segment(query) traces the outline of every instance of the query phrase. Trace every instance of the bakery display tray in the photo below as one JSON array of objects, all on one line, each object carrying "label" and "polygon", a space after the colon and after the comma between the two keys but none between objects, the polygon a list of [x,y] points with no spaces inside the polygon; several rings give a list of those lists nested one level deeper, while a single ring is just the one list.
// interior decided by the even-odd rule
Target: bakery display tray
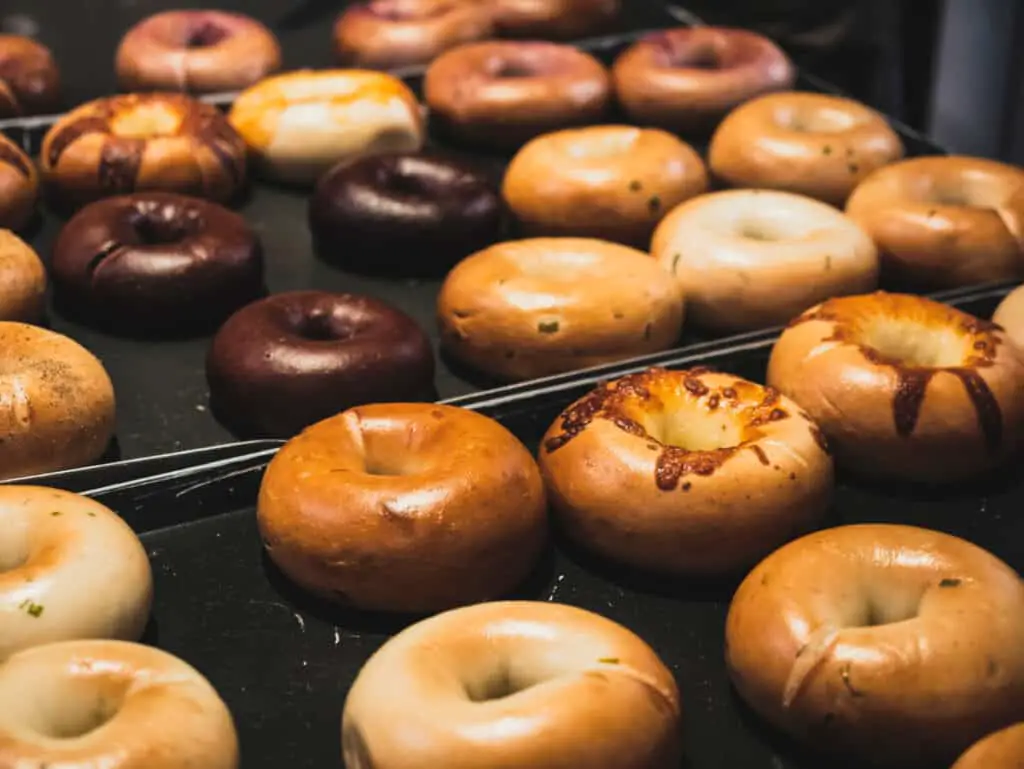
[{"label": "bakery display tray", "polygon": [[[199,472],[184,459],[174,478],[94,491],[92,495],[114,508],[141,534],[153,566],[156,596],[151,623],[144,640],[183,657],[208,676],[232,710],[241,738],[243,765],[248,769],[288,766],[297,769],[339,765],[340,715],[347,690],[364,661],[388,637],[413,619],[356,614],[313,600],[292,588],[264,556],[255,521],[254,504],[265,459],[255,463],[241,458],[254,443],[206,451],[219,451],[224,466]],[[723,621],[735,582],[700,583],[643,576],[598,562],[558,540],[518,597],[569,603],[593,610],[632,629],[652,645],[678,678],[683,700],[687,769],[816,769],[837,764],[805,757],[785,739],[764,728],[733,695],[723,663]],[[1024,571],[1024,481],[1019,474],[986,485],[936,491],[854,484],[840,475],[828,525],[859,522],[897,522],[940,529],[972,540]],[[477,397],[476,408],[502,421],[532,449],[557,413],[596,382],[590,373],[573,381],[561,379],[529,394]],[[704,347],[698,354],[683,354],[661,361],[669,368],[704,365],[762,382],[774,334],[767,332]],[[966,311],[988,318],[1007,288],[1000,286],[972,292],[947,292],[940,297]],[[73,476],[49,476],[49,483],[75,486]]]}]

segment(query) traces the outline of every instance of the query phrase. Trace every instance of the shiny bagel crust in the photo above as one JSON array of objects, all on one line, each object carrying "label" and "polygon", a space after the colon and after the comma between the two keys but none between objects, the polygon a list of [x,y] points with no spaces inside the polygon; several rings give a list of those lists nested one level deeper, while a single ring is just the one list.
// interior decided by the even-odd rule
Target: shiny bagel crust
[{"label": "shiny bagel crust", "polygon": [[667,349],[679,338],[683,317],[683,302],[679,289],[646,254],[624,246],[596,240],[568,238],[540,238],[500,243],[462,260],[448,275],[438,294],[437,314],[442,348],[471,367],[502,380],[522,380],[575,370]]},{"label": "shiny bagel crust", "polygon": [[689,144],[662,130],[611,125],[561,130],[537,138],[525,145],[513,158],[507,168],[502,187],[502,195],[526,236],[563,236],[599,238],[646,249],[657,223],[673,207],[705,191],[709,180],[702,160]]},{"label": "shiny bagel crust", "polygon": [[507,37],[572,40],[599,34],[611,27],[621,11],[623,0],[488,0],[494,12],[497,27],[500,34]]},{"label": "shiny bagel crust", "polygon": [[569,766],[593,769],[675,769],[680,763],[680,696],[672,674],[648,645],[627,629],[599,615],[571,606],[547,602],[505,601],[455,609],[417,623],[392,638],[365,663],[348,694],[342,716],[342,749],[346,766],[396,769],[457,764],[462,769],[489,769],[500,766],[558,769]]},{"label": "shiny bagel crust", "polygon": [[709,26],[679,28],[652,33],[632,45],[616,59],[612,70],[613,80],[618,101],[632,122],[677,131],[697,130],[710,127],[736,106],[765,93],[792,89],[798,72],[785,53],[772,40],[748,30]]},{"label": "shiny bagel crust", "polygon": [[834,447],[839,464],[864,475],[940,484],[967,479],[998,467],[1020,444],[1024,430],[1024,403],[1018,396],[1024,384],[1024,359],[999,327],[924,297],[878,292],[872,294],[827,300],[794,320],[775,344],[768,365],[767,382],[798,403],[817,422]]},{"label": "shiny bagel crust", "polygon": [[36,252],[16,235],[7,230],[0,229],[0,321],[15,321],[30,323],[38,322],[44,316],[47,282],[47,277],[45,267]]},{"label": "shiny bagel crust", "polygon": [[731,678],[740,696],[764,719],[808,745],[840,756],[858,766],[947,766],[974,741],[1019,717],[1024,699],[1024,587],[1017,573],[996,557],[969,542],[944,533],[897,525],[853,525],[817,532],[782,547],[757,566],[745,579],[732,600],[726,623],[726,659]]},{"label": "shiny bagel crust", "polygon": [[1024,286],[1019,286],[1010,292],[1001,300],[992,317],[992,322],[1003,328],[1009,341],[1013,343],[1024,352]]},{"label": "shiny bagel crust", "polygon": [[833,464],[817,428],[795,404],[772,390],[730,375],[699,370],[677,371],[653,369],[604,384],[566,409],[546,432],[538,458],[553,510],[570,538],[607,558],[647,570],[681,573],[722,574],[748,567],[777,546],[812,527],[822,517],[832,498]]},{"label": "shiny bagel crust", "polygon": [[928,288],[945,288],[1024,278],[1024,170],[991,160],[961,156],[910,158],[875,171],[858,185],[846,204],[846,213],[866,230],[879,246],[884,271],[902,282]]},{"label": "shiny bagel crust", "polygon": [[662,267],[674,275],[686,299],[689,320],[709,329],[737,332],[782,325],[813,304],[834,296],[867,292],[877,288],[879,268],[877,250],[870,238],[851,220],[831,206],[802,195],[769,190],[729,190],[697,196],[672,210],[659,224],[652,239],[651,254]]},{"label": "shiny bagel crust", "polygon": [[61,86],[59,69],[50,50],[35,40],[24,36],[0,34],[0,119],[57,113],[61,105]]},{"label": "shiny bagel crust", "polygon": [[864,105],[850,99],[823,94],[796,92],[779,92],[761,96],[746,102],[729,113],[714,132],[709,150],[709,166],[714,176],[728,186],[776,189],[806,195],[837,206],[843,205],[855,187],[876,169],[900,159],[904,152],[901,140],[882,115]]},{"label": "shiny bagel crust", "polygon": [[29,222],[35,211],[39,185],[39,177],[34,163],[24,151],[5,136],[0,133],[0,228],[19,230]]},{"label": "shiny bagel crust", "polygon": [[462,44],[490,38],[494,33],[493,14],[486,4],[459,0],[371,0],[350,5],[338,18],[333,28],[334,54],[339,63],[345,66],[385,69],[427,64],[445,51]]},{"label": "shiny bagel crust", "polygon": [[1024,723],[1019,723],[994,733],[978,741],[961,756],[952,767],[952,769],[1020,769],[1024,764]]},{"label": "shiny bagel crust", "polygon": [[287,443],[273,459],[262,481],[256,515],[269,558],[300,587],[358,609],[411,613],[430,612],[499,597],[515,588],[532,570],[547,538],[546,504],[540,475],[532,456],[514,436],[495,421],[471,411],[439,404],[379,404],[354,408],[310,427]]},{"label": "shiny bagel crust", "polygon": [[299,70],[268,78],[244,91],[233,104],[228,119],[244,140],[252,156],[266,176],[286,183],[312,185],[322,173],[337,163],[376,153],[418,151],[423,146],[425,130],[418,102],[410,89],[400,80],[387,74],[365,70]]}]

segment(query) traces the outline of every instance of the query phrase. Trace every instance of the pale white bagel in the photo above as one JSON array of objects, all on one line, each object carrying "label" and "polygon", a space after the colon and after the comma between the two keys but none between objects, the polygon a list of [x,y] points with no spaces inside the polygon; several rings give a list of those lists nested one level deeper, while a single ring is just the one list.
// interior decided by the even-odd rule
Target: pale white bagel
[{"label": "pale white bagel", "polygon": [[803,195],[779,191],[747,189],[717,192],[696,197],[678,206],[660,223],[653,237],[651,253],[675,277],[686,298],[691,320],[707,328],[725,331],[739,331],[784,324],[810,306],[834,296],[867,292],[877,287],[879,266],[877,249],[866,233],[838,209]]},{"label": "pale white bagel", "polygon": [[996,309],[992,317],[992,321],[1004,329],[1007,337],[1013,344],[1024,350],[1024,286],[1018,286],[1003,299]]}]

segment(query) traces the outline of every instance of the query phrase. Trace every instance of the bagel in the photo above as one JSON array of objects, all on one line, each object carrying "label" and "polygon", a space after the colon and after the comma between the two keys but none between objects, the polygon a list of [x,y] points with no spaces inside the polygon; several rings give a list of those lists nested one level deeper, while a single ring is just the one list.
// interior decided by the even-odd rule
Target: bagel
[{"label": "bagel", "polygon": [[110,509],[88,498],[56,489],[14,485],[0,487],[0,661],[25,648],[55,641],[91,638],[135,640],[141,636],[148,620],[152,599],[152,576],[147,553],[132,529]]},{"label": "bagel", "polygon": [[664,572],[721,574],[748,567],[779,544],[808,529],[822,517],[832,498],[833,465],[816,426],[790,401],[774,391],[730,375],[701,370],[677,371],[653,369],[602,385],[567,408],[545,433],[538,458],[553,510],[570,538],[606,557],[639,568]]},{"label": "bagel", "polygon": [[208,681],[195,669],[167,652],[130,642],[93,640],[52,643],[24,650],[0,664],[0,761],[10,767],[117,767],[121,769],[169,769],[173,767],[201,767],[205,769],[237,769],[239,762],[238,742],[231,714]]},{"label": "bagel", "polygon": [[708,154],[710,168],[714,176],[729,186],[776,189],[807,195],[837,206],[843,205],[855,187],[877,168],[900,159],[904,152],[901,140],[882,115],[855,100],[830,95],[800,92],[780,92],[763,95],[746,102],[729,113],[714,132]]},{"label": "bagel", "polygon": [[29,37],[0,34],[0,119],[14,118],[24,116],[55,113],[59,110],[61,97],[60,73],[51,51],[43,45]]},{"label": "bagel", "polygon": [[881,168],[862,181],[847,201],[846,211],[875,241],[881,253],[883,268],[893,279],[927,288],[944,288],[1024,278],[1024,170],[991,160],[959,156],[913,158]]},{"label": "bagel", "polygon": [[500,243],[466,258],[450,271],[438,294],[437,315],[443,349],[458,360],[493,377],[511,381],[530,379],[589,367],[667,349],[679,339],[683,317],[683,302],[679,289],[648,255],[627,247],[597,240],[566,238],[542,238]]},{"label": "bagel", "polygon": [[342,749],[345,766],[391,769],[432,766],[457,766],[461,769],[586,767],[592,769],[676,769],[680,762],[680,697],[672,674],[642,640],[627,629],[589,611],[560,604],[520,601],[491,603],[453,610],[414,624],[387,642],[364,664],[346,698],[342,719]]},{"label": "bagel", "polygon": [[410,613],[429,612],[498,597],[515,588],[531,571],[546,540],[546,504],[539,472],[531,455],[511,433],[490,418],[455,407],[426,404],[380,404],[354,408],[310,427],[287,443],[270,462],[259,492],[257,518],[268,556],[292,581],[308,590],[359,609]]},{"label": "bagel", "polygon": [[833,296],[862,293],[877,288],[879,271],[877,249],[869,237],[851,220],[831,206],[801,195],[767,190],[730,190],[698,196],[677,207],[661,221],[654,233],[651,252],[660,265],[674,275],[687,301],[689,318],[698,325],[718,331],[737,332],[784,324],[807,307]]},{"label": "bagel", "polygon": [[8,230],[0,229],[0,321],[19,321],[29,323],[38,322],[45,312],[45,295],[47,283],[46,271],[42,262],[36,252],[16,235]]},{"label": "bagel", "polygon": [[1019,723],[994,733],[982,739],[965,752],[952,767],[952,769],[1020,769],[1024,764],[1024,723]]},{"label": "bagel", "polygon": [[621,12],[623,0],[487,0],[492,7],[499,34],[509,37],[573,40],[595,35],[611,27]]},{"label": "bagel", "polygon": [[1024,286],[1019,286],[1010,292],[1001,300],[992,317],[992,322],[1003,328],[1008,339],[1024,352]]},{"label": "bagel", "polygon": [[418,151],[424,143],[424,127],[419,105],[410,89],[400,80],[384,73],[360,70],[299,70],[267,78],[246,90],[233,103],[228,119],[244,140],[252,155],[266,176],[289,184],[312,185],[330,166],[366,155],[390,152]]},{"label": "bagel", "polygon": [[687,143],[664,131],[626,126],[595,126],[578,129],[568,129],[541,136],[525,145],[512,159],[506,170],[501,192],[525,236],[562,236],[599,238],[646,249],[656,225],[666,213],[679,204],[705,191],[709,183],[702,159]]},{"label": "bagel", "polygon": [[786,545],[768,557],[747,576],[731,601],[726,624],[727,667],[738,693],[763,719],[809,745],[853,760],[857,766],[947,766],[974,741],[1020,716],[1024,702],[1024,583],[1009,566],[977,546],[947,534],[907,526],[855,525],[818,532]]},{"label": "bagel", "polygon": [[922,297],[878,292],[868,295],[831,299],[803,313],[784,331],[772,350],[766,381],[794,400],[818,423],[834,447],[839,464],[865,476],[929,483],[965,481],[999,466],[1020,445],[1024,426],[1024,401],[1018,396],[1024,386],[1024,356],[1006,341],[1006,334],[997,326],[940,303]]},{"label": "bagel", "polygon": [[18,146],[4,135],[0,133],[0,228],[19,230],[29,222],[35,212],[39,183],[35,165],[26,153]]}]

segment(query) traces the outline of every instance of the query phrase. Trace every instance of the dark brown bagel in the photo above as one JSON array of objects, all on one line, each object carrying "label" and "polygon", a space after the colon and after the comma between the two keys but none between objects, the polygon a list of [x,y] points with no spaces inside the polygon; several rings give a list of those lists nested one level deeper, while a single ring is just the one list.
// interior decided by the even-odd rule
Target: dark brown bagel
[{"label": "dark brown bagel", "polygon": [[0,35],[0,119],[57,112],[60,106],[60,77],[58,68],[49,49],[32,39],[16,35]]}]

